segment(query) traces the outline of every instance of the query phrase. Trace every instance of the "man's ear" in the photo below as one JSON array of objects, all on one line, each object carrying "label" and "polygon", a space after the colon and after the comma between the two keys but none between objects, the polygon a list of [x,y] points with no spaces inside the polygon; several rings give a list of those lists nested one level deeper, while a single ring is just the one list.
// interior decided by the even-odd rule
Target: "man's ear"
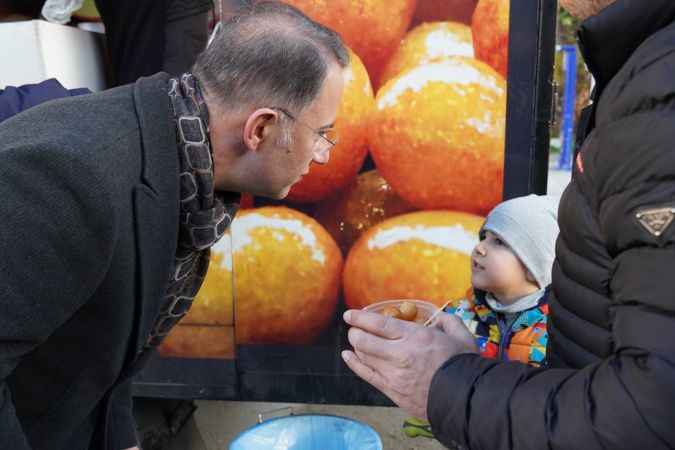
[{"label": "man's ear", "polygon": [[254,111],[245,122],[243,134],[243,142],[247,149],[254,150],[258,150],[262,142],[269,137],[273,130],[273,126],[277,124],[279,120],[278,113],[272,109],[266,108],[262,108]]}]

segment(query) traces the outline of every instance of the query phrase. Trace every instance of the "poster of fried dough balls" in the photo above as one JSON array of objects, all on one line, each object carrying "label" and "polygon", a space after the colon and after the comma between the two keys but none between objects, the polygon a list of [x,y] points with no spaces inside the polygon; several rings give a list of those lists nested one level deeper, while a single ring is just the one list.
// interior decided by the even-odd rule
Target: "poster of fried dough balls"
[{"label": "poster of fried dough balls", "polygon": [[[550,79],[556,11],[540,0],[282,0],[314,20],[338,32],[348,50],[350,62],[343,72],[344,92],[333,130],[339,138],[326,164],[314,164],[283,200],[247,196],[228,233],[212,248],[209,272],[190,310],[164,341],[154,361],[136,382],[136,392],[170,396],[166,392],[182,397],[231,398],[248,400],[350,403],[384,405],[389,401],[355,378],[342,362],[339,352],[348,346],[342,314],[346,309],[371,307],[387,300],[416,300],[422,309],[460,302],[471,287],[470,255],[487,212],[505,198],[543,190],[548,153],[546,146],[550,91],[544,80]],[[225,21],[252,1],[227,1],[221,14]],[[232,384],[223,390],[212,387],[220,382]],[[226,378],[218,378],[218,370],[228,372]],[[398,308],[407,314],[410,303]]]}]

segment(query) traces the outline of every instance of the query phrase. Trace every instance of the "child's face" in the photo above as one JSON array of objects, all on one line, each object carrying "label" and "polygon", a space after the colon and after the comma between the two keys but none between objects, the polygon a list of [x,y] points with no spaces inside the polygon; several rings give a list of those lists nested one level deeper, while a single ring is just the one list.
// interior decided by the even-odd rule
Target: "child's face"
[{"label": "child's face", "polygon": [[539,288],[521,261],[504,241],[496,234],[487,230],[472,252],[472,287],[491,293],[503,304],[509,304],[526,295],[536,292]]}]

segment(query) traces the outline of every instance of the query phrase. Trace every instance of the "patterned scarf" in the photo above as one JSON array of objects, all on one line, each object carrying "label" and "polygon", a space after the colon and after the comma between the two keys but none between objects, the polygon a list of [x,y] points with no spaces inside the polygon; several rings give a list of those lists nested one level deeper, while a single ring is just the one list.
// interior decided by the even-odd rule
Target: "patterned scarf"
[{"label": "patterned scarf", "polygon": [[210,248],[224,235],[239,207],[240,194],[214,192],[213,163],[208,132],[209,122],[208,111],[197,81],[190,73],[169,80],[169,96],[172,104],[177,133],[180,176],[180,212],[179,239],[173,269],[159,315],[156,319],[145,345],[146,349],[156,347],[188,311],[205,278],[209,264]]}]

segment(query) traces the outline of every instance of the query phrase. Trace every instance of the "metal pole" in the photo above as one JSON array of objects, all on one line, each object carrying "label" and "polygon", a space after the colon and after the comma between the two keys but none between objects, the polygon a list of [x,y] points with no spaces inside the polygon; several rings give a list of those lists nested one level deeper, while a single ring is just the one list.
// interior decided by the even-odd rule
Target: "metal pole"
[{"label": "metal pole", "polygon": [[560,133],[561,141],[561,150],[558,162],[558,169],[563,170],[571,170],[571,160],[574,149],[574,129],[577,79],[577,50],[575,45],[562,45],[563,57],[563,69],[565,76],[564,84],[563,105],[562,117]]}]

